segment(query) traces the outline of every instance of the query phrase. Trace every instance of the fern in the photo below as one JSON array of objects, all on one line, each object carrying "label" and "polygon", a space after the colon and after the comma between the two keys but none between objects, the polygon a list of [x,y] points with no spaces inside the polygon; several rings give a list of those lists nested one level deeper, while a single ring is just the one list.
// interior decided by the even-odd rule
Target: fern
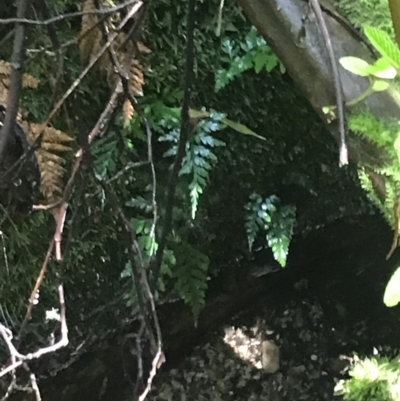
[{"label": "fern", "polygon": [[263,200],[259,194],[252,194],[249,201],[245,206],[246,213],[245,220],[245,228],[250,251],[251,251],[255,240],[261,232],[265,233],[268,246],[270,247],[276,260],[280,263],[283,268],[286,264],[286,260],[295,222],[295,207],[291,205],[281,205],[280,200],[277,196],[273,195]]},{"label": "fern", "polygon": [[[190,306],[196,320],[205,303],[205,296],[207,288],[207,284],[209,261],[208,257],[188,243],[183,241],[176,237],[165,251],[163,257],[157,289],[156,298],[159,298],[159,293],[166,293],[167,287],[171,289],[171,280],[172,280],[175,292],[183,299],[186,304]],[[158,245],[151,230],[152,220],[144,218],[133,218],[131,223],[135,230],[141,250],[147,259],[154,255],[157,250]],[[137,301],[137,295],[134,289],[126,294],[126,299],[129,306],[135,306]],[[132,267],[129,260],[121,274],[122,278],[132,277]]]},{"label": "fern", "polygon": [[361,359],[357,356],[354,356],[354,363],[349,371],[349,378],[339,381],[335,387],[335,395],[342,396],[344,400],[352,401],[383,400],[381,401],[399,400],[400,369],[399,369],[398,358],[390,359],[387,357],[377,356],[379,357]]},{"label": "fern", "polygon": [[[225,142],[215,138],[210,134],[225,128],[221,121],[225,116],[220,113],[211,113],[209,118],[199,121],[193,134],[186,145],[186,152],[179,175],[181,176],[185,175],[189,176],[191,180],[189,186],[191,205],[191,215],[194,220],[197,211],[199,198],[207,184],[210,172],[217,161],[217,156],[212,152],[212,148],[225,146]],[[163,155],[167,157],[175,155],[177,150],[177,143],[179,136],[178,119],[174,118],[170,118],[163,121],[163,125],[168,126],[170,122],[170,131],[159,137],[159,141],[170,142],[174,145]]]},{"label": "fern", "polygon": [[[392,227],[395,223],[394,208],[400,188],[400,161],[399,157],[400,153],[399,145],[400,139],[400,132],[397,125],[393,122],[378,119],[368,112],[349,115],[349,128],[354,132],[364,137],[375,144],[383,148],[387,153],[389,157],[385,164],[381,167],[376,169],[371,173],[367,169],[359,168],[359,177],[362,187],[382,213]],[[380,182],[377,182],[377,176]]]},{"label": "fern", "polygon": [[234,79],[247,70],[253,69],[257,74],[264,70],[270,72],[279,65],[282,73],[285,69],[277,57],[272,51],[265,41],[257,32],[256,28],[253,26],[246,36],[245,41],[238,46],[233,43],[231,39],[227,38],[222,43],[222,50],[225,55],[222,59],[228,66],[227,68],[218,70],[216,75],[215,84],[216,91],[220,90],[230,83]]},{"label": "fern", "polygon": [[176,242],[171,245],[176,261],[172,274],[176,281],[175,289],[182,298],[186,304],[190,306],[196,321],[202,308],[204,307],[207,287],[207,281],[209,264],[209,260],[207,256],[186,242]]},{"label": "fern", "polygon": [[[124,31],[120,31],[111,45],[111,49],[120,67],[122,67],[128,79],[128,87],[132,94],[139,97],[143,94],[144,78],[144,67],[133,55],[142,55],[151,52],[143,43],[133,43]],[[99,51],[106,41],[99,26],[99,18],[94,14],[89,13],[96,9],[94,0],[85,0],[83,4],[83,11],[87,12],[82,16],[79,46],[80,55],[82,64],[86,65]],[[115,70],[115,66],[108,53],[106,53],[98,60],[97,67],[101,72],[105,72],[108,82],[111,87],[116,83],[119,77]],[[123,106],[124,125],[128,124],[134,115],[134,108],[130,101],[126,99]],[[115,13],[112,17],[106,21],[107,29],[111,32],[115,31],[116,26],[121,20],[121,13]],[[102,0],[100,2],[102,7],[106,8],[114,6],[113,2]]]},{"label": "fern", "polygon": [[[52,127],[23,120],[19,112],[17,118],[27,138],[28,142],[32,145],[39,145],[35,152],[40,172],[40,190],[45,202],[52,204],[59,201],[64,188],[64,175],[66,171],[65,167],[67,161],[63,153],[73,151],[69,144],[74,141],[69,135]],[[3,60],[0,60],[0,104],[6,105],[8,96],[11,71],[11,64]],[[36,89],[40,82],[32,75],[24,73],[22,79],[22,87]]]},{"label": "fern", "polygon": [[149,257],[153,256],[157,250],[158,246],[157,242],[155,240],[155,236],[154,229],[152,232],[152,220],[147,218],[133,218],[131,221],[132,227],[134,227],[138,240],[139,245],[143,254]]},{"label": "fern", "polygon": [[50,204],[58,202],[61,198],[64,187],[64,178],[66,171],[65,165],[67,164],[67,160],[64,155],[65,152],[71,152],[72,148],[68,145],[74,140],[70,136],[63,132],[45,125],[26,122],[22,122],[22,126],[27,134],[28,141],[32,144],[38,142],[40,145],[36,152],[37,158],[41,176],[41,182],[40,189],[45,201]]},{"label": "fern", "polygon": [[267,242],[273,253],[274,257],[282,267],[285,267],[291,240],[293,233],[293,229],[295,222],[295,207],[291,205],[284,205],[276,208],[271,216],[271,221],[266,236]]}]

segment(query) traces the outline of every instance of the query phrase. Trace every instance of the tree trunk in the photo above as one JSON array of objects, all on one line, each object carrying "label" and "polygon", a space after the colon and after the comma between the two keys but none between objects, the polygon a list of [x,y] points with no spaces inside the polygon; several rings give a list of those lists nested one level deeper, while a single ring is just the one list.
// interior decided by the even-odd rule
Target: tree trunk
[{"label": "tree trunk", "polygon": [[[339,139],[338,125],[336,121],[329,124],[326,117],[322,111],[322,107],[336,104],[334,83],[327,51],[320,29],[307,1],[303,0],[236,0],[249,19],[283,63],[288,73],[321,117],[328,125],[329,130]],[[374,59],[373,55],[361,39],[357,37],[345,20],[339,21],[341,17],[336,11],[332,5],[323,6],[323,13],[330,35],[336,58],[347,56],[354,56],[359,57],[369,62]],[[348,135],[349,156],[352,160],[373,168],[381,166],[384,161],[388,161],[388,156],[384,150],[373,145],[356,135]],[[366,105],[374,115],[381,118],[396,117],[400,116],[400,94],[393,89],[385,92],[374,93],[359,105],[353,106],[353,110],[358,110]],[[340,76],[346,101],[356,98],[365,91],[368,86],[368,79],[354,75],[339,67]],[[335,12],[337,17],[332,17]]]}]

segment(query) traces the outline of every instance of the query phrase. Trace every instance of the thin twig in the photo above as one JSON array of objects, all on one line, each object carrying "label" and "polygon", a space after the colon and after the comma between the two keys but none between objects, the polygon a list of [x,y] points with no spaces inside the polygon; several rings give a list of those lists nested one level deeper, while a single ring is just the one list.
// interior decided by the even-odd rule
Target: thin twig
[{"label": "thin twig", "polygon": [[6,42],[14,35],[15,31],[15,29],[13,29],[9,31],[0,41],[0,48],[2,48],[5,43]]},{"label": "thin twig", "polygon": [[[68,204],[68,200],[72,191],[76,176],[82,163],[84,154],[82,147],[78,152],[76,160],[70,177],[65,187],[61,202],[59,202],[55,208],[56,212],[55,216],[56,222],[56,228],[53,239],[56,246],[56,259],[61,261],[61,250],[62,232]],[[96,136],[104,129],[109,118],[116,106],[119,89],[116,87],[106,107],[92,131],[88,136],[88,144],[90,145]]]},{"label": "thin twig", "polygon": [[146,387],[145,389],[138,399],[140,401],[144,401],[148,394],[151,389],[151,387],[152,383],[157,371],[164,362],[165,360],[165,356],[160,346],[155,356],[152,363],[152,368],[150,372]]},{"label": "thin twig", "polygon": [[43,263],[35,284],[30,296],[27,311],[25,317],[22,323],[18,334],[17,339],[21,340],[21,336],[27,324],[30,319],[32,314],[32,310],[34,306],[34,302],[36,298],[37,293],[43,280],[49,263],[51,258],[55,243],[54,238],[53,238],[49,245],[44,262]]},{"label": "thin twig", "polygon": [[138,12],[141,7],[143,3],[141,2],[135,2],[135,4],[118,26],[117,31],[110,35],[109,39],[102,47],[97,53],[90,61],[89,63],[79,76],[56,104],[44,123],[44,125],[47,125],[57,112],[65,101],[72,93],[80,83],[81,81],[98,60],[111,45],[114,40],[115,40],[119,33],[118,31],[122,29],[131,18]]},{"label": "thin twig", "polygon": [[224,5],[224,1],[226,0],[220,0],[220,4],[218,14],[217,25],[216,32],[216,36],[220,38],[222,26],[222,17]]},{"label": "thin twig", "polygon": [[148,160],[150,164],[152,177],[152,203],[153,219],[150,232],[151,237],[155,238],[155,229],[158,218],[158,214],[156,198],[157,188],[157,182],[155,168],[153,159],[152,144],[152,132],[149,124],[146,118],[145,119],[146,131],[147,135],[148,155]]},{"label": "thin twig", "polygon": [[[151,349],[155,354],[156,367],[153,367],[148,384],[149,387],[155,374],[154,368],[156,371],[165,360],[164,354],[162,350],[162,337],[161,330],[156,310],[155,301],[149,285],[146,273],[145,263],[142,252],[139,245],[134,228],[126,216],[119,202],[116,194],[112,186],[100,180],[97,180],[103,189],[110,197],[112,202],[118,213],[127,234],[127,247],[128,257],[130,261],[133,283],[136,291],[139,307],[139,311],[147,333],[149,338]],[[150,306],[150,310],[156,333],[156,339],[152,331],[150,323],[148,320],[147,308],[148,303]],[[146,298],[142,297],[145,293]]]},{"label": "thin twig", "polygon": [[[47,27],[48,35],[52,44],[54,51],[57,56],[58,61],[58,65],[57,72],[54,84],[51,84],[53,91],[51,99],[48,105],[48,109],[47,114],[51,111],[56,100],[58,93],[58,89],[61,85],[64,73],[64,54],[61,48],[60,42],[58,38],[57,31],[53,25],[49,24]],[[50,12],[48,8],[46,0],[39,0],[39,6],[41,14],[45,18],[50,18]]]},{"label": "thin twig", "polygon": [[136,168],[149,164],[149,161],[145,161],[141,162],[128,162],[124,167],[124,168],[119,171],[113,176],[106,181],[107,184],[109,184],[117,180],[118,179],[128,171],[131,169]]},{"label": "thin twig", "polygon": [[130,0],[126,2],[116,6],[110,8],[106,8],[99,10],[94,10],[82,11],[74,12],[56,16],[43,21],[27,19],[19,15],[15,18],[0,19],[0,24],[14,24],[38,25],[43,26],[55,23],[67,19],[81,16],[86,15],[109,15],[116,12],[121,10],[127,7],[141,2],[141,0]]},{"label": "thin twig", "polygon": [[339,120],[340,142],[340,149],[339,166],[348,165],[348,151],[346,142],[344,108],[343,89],[339,73],[338,63],[336,59],[329,33],[325,20],[323,16],[319,0],[309,0],[314,12],[323,37],[328,52],[333,75],[336,95],[336,100]]},{"label": "thin twig", "polygon": [[166,206],[164,222],[158,249],[152,264],[153,278],[153,287],[157,283],[164,251],[167,242],[167,238],[170,233],[172,225],[172,220],[174,201],[179,172],[185,152],[186,145],[191,128],[189,113],[192,87],[194,76],[194,40],[196,0],[189,0],[189,7],[187,21],[187,34],[185,78],[185,84],[183,102],[181,112],[181,119],[180,134],[177,147],[177,151],[172,169],[169,176],[167,187]]},{"label": "thin twig", "polygon": [[8,373],[13,371],[20,366],[26,361],[37,359],[46,354],[54,352],[61,348],[69,344],[68,335],[68,329],[66,319],[66,312],[64,294],[63,286],[60,283],[58,290],[60,309],[60,313],[61,335],[60,339],[57,343],[41,348],[34,352],[24,355],[18,352],[11,342],[10,334],[4,326],[0,324],[0,335],[2,336],[8,347],[12,358],[15,361],[7,367],[0,371],[0,378]]}]

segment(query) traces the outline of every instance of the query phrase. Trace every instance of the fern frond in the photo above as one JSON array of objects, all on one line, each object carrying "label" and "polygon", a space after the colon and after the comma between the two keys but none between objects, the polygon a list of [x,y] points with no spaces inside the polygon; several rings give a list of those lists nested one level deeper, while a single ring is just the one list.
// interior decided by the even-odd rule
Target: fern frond
[{"label": "fern frond", "polygon": [[130,100],[129,99],[125,99],[123,106],[123,116],[124,126],[126,126],[131,120],[134,114],[134,108]]},{"label": "fern frond", "polygon": [[[10,77],[12,69],[11,65],[8,61],[0,60],[0,80],[7,88],[9,87]],[[38,86],[39,82],[36,78],[31,75],[27,73],[24,73],[22,79],[22,85],[23,87],[27,87],[35,89]]]},{"label": "fern frond", "polygon": [[32,144],[38,143],[39,147],[36,151],[37,158],[41,176],[41,183],[40,190],[46,202],[50,204],[58,202],[63,191],[64,183],[64,178],[66,171],[64,166],[68,161],[58,153],[69,152],[73,150],[69,145],[73,140],[70,136],[63,132],[54,128],[40,124],[31,123],[23,121],[22,125],[27,135],[28,141]]},{"label": "fern frond", "polygon": [[171,248],[176,259],[176,263],[172,270],[172,274],[176,280],[176,284],[175,288],[186,304],[190,306],[196,320],[205,303],[205,298],[207,287],[207,280],[209,263],[209,259],[207,256],[187,242],[181,242],[172,244]]},{"label": "fern frond", "polygon": [[86,13],[82,16],[80,37],[79,44],[79,50],[82,64],[85,65],[89,62],[93,54],[100,48],[101,36],[101,30],[97,27],[98,21],[98,17],[94,14],[90,14],[87,12],[95,11],[96,7],[94,1],[95,0],[86,0],[83,4],[82,11]]},{"label": "fern frond", "polygon": [[129,73],[129,85],[130,89],[134,95],[143,95],[144,77],[143,71],[143,67],[141,65],[137,60],[133,60],[131,66]]}]

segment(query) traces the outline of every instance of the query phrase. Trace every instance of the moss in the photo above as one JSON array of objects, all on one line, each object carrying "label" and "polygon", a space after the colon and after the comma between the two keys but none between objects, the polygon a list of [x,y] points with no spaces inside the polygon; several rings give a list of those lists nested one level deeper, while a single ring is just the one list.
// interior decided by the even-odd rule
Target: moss
[{"label": "moss", "polygon": [[358,28],[361,28],[366,25],[370,25],[383,30],[389,34],[394,39],[394,32],[387,0],[360,0],[356,1],[352,0],[333,0],[334,3],[339,12],[348,18],[351,23]]}]

